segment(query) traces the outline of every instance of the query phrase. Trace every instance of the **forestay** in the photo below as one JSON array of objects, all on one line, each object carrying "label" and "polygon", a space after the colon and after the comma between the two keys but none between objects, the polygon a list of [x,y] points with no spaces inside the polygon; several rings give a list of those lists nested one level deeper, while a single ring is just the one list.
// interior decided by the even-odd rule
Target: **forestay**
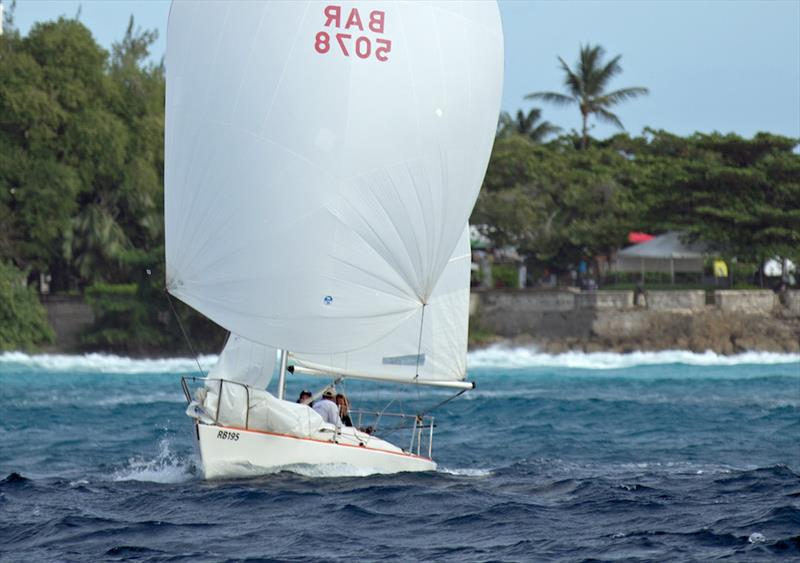
[{"label": "forestay", "polygon": [[175,2],[168,25],[165,190],[167,281],[168,291],[227,329],[250,340],[302,353],[332,353],[357,350],[411,324],[431,298],[473,207],[484,174],[495,133],[502,83],[503,43],[498,10],[495,2]]},{"label": "forestay", "polygon": [[424,310],[424,323],[421,318],[423,311],[416,312],[396,329],[376,342],[356,351],[340,354],[291,354],[296,366],[321,372],[379,380],[383,379],[401,382],[435,382],[458,381],[465,379],[468,333],[470,268],[471,262],[469,230],[465,229],[460,240]]}]

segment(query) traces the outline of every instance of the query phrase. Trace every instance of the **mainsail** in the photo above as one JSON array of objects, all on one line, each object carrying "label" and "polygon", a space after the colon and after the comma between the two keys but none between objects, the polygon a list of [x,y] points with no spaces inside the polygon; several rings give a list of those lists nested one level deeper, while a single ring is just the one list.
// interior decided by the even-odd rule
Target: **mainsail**
[{"label": "mainsail", "polygon": [[[496,2],[296,2],[174,2],[168,26],[165,173],[167,290],[217,323],[250,341],[303,354],[327,355],[351,352],[350,362],[369,346],[398,333],[414,335],[392,363],[380,364],[408,372],[403,356],[417,356],[420,324],[426,360],[420,367],[421,378],[437,363],[440,331],[435,310],[452,294],[463,300],[463,292],[436,293],[448,276],[444,275],[477,197],[493,142],[500,100],[503,68],[503,40]],[[461,366],[444,371],[463,377]]]}]

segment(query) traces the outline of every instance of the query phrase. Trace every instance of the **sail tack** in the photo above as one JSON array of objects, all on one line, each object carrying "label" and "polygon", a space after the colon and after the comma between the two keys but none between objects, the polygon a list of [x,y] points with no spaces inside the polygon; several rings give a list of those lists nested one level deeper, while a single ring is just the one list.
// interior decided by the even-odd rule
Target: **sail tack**
[{"label": "sail tack", "polygon": [[301,353],[327,354],[358,350],[399,330],[430,305],[476,199],[493,142],[500,100],[503,66],[503,43],[498,9],[494,2],[174,2],[168,25],[165,192],[167,279],[168,291],[224,327],[252,341]]}]

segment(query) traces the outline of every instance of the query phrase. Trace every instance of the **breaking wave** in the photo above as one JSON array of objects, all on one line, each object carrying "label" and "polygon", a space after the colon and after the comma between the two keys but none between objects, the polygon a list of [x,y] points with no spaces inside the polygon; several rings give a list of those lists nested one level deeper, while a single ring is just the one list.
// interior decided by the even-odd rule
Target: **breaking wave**
[{"label": "breaking wave", "polygon": [[701,353],[677,350],[670,351],[621,353],[603,352],[586,353],[582,352],[568,352],[557,354],[542,353],[533,348],[510,348],[499,346],[495,346],[470,352],[468,362],[469,368],[505,368],[518,369],[536,367],[553,367],[597,370],[602,369],[619,369],[652,365],[667,365],[678,364],[698,366],[721,366],[783,364],[800,363],[800,354],[763,352],[749,352],[728,356],[708,351]]},{"label": "breaking wave", "polygon": [[[643,366],[679,364],[697,366],[724,366],[782,364],[800,363],[800,353],[748,352],[728,356],[708,351],[701,353],[677,350],[669,351],[620,353],[606,352],[587,353],[574,351],[557,354],[542,353],[534,348],[494,346],[484,349],[472,351],[468,355],[468,367],[472,369],[491,368],[519,369],[535,367],[551,367],[598,370],[609,369],[620,369]],[[204,355],[197,358],[173,358],[139,359],[97,353],[81,355],[42,354],[30,355],[20,352],[5,352],[0,355],[0,366],[21,371],[82,372],[113,374],[197,374],[197,361],[206,372],[216,363],[218,355]]]},{"label": "breaking wave", "polygon": [[[172,374],[197,373],[197,361],[193,358],[176,358],[136,359],[120,356],[94,353],[82,355],[41,354],[31,355],[20,352],[5,352],[0,355],[0,366],[28,370],[43,370],[55,372],[91,372],[111,374],[148,374],[152,373],[165,374]],[[214,355],[205,355],[198,358],[203,369],[207,370],[216,363],[218,356]]]}]

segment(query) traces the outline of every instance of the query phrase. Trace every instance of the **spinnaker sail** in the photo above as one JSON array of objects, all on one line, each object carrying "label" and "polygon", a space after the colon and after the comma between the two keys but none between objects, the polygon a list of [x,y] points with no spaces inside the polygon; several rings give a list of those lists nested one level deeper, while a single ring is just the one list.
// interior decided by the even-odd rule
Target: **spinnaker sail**
[{"label": "spinnaker sail", "polygon": [[[355,352],[405,329],[436,306],[436,294],[477,196],[493,142],[500,99],[503,68],[503,39],[496,2],[296,2],[174,2],[168,26],[165,173],[165,226],[168,291],[232,332],[250,341],[303,354],[334,354]],[[426,350],[440,349],[434,342],[440,332],[432,325],[423,327]],[[401,351],[397,364],[380,364],[406,371]],[[444,371],[454,375],[463,369],[455,366]],[[436,365],[428,359],[422,373]]]},{"label": "spinnaker sail", "polygon": [[459,381],[465,379],[468,336],[469,294],[471,257],[469,232],[466,228],[431,297],[423,310],[418,311],[385,337],[359,350],[337,354],[292,354],[295,366],[319,372],[397,382],[413,383]]}]

